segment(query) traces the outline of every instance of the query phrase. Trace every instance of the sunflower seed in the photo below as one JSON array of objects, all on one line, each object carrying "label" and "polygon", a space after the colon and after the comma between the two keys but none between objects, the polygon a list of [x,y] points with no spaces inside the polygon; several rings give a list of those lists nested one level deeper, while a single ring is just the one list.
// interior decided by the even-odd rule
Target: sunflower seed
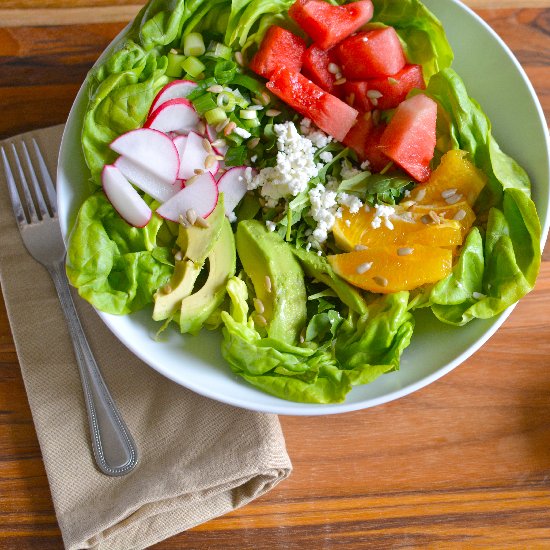
[{"label": "sunflower seed", "polygon": [[197,217],[195,223],[201,227],[206,228],[210,227],[208,221],[201,216],[197,215]]},{"label": "sunflower seed", "polygon": [[267,326],[267,322],[266,318],[263,315],[257,314],[254,316],[255,320],[255,324],[259,326],[263,327]]},{"label": "sunflower seed", "polygon": [[265,310],[265,307],[263,303],[260,299],[256,298],[254,298],[253,301],[254,307],[256,311],[260,314],[263,314]]},{"label": "sunflower seed", "polygon": [[458,221],[462,221],[466,216],[466,211],[463,209],[461,209],[457,211],[453,218],[454,220]]},{"label": "sunflower seed", "polygon": [[371,269],[373,264],[373,262],[366,262],[357,266],[356,270],[357,274],[361,275],[365,273]]},{"label": "sunflower seed", "polygon": [[186,215],[187,219],[191,225],[194,225],[197,219],[197,214],[195,210],[191,208],[187,210]]},{"label": "sunflower seed", "polygon": [[212,146],[209,140],[205,138],[203,138],[202,141],[202,146],[204,150],[208,153],[212,153],[213,151]]},{"label": "sunflower seed", "polygon": [[458,194],[455,194],[445,199],[445,202],[450,205],[455,204],[460,201],[462,200],[462,195]]},{"label": "sunflower seed", "polygon": [[441,197],[444,199],[446,199],[456,194],[457,189],[447,189],[442,192],[441,193]]},{"label": "sunflower seed", "polygon": [[426,190],[427,189],[423,188],[419,190],[418,190],[415,197],[415,200],[419,202],[423,200],[425,198],[426,194]]},{"label": "sunflower seed", "polygon": [[385,287],[387,287],[388,283],[388,280],[385,278],[380,276],[377,276],[373,277],[374,282],[380,286]]}]

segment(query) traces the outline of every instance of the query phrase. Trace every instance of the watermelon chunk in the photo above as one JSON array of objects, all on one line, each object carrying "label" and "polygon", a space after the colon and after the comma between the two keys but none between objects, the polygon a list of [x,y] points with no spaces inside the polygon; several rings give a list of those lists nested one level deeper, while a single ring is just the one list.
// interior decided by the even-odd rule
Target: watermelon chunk
[{"label": "watermelon chunk", "polygon": [[344,96],[347,103],[353,107],[361,111],[367,112],[372,110],[373,106],[367,95],[367,92],[369,88],[367,81],[353,81],[349,80],[344,83]]},{"label": "watermelon chunk", "polygon": [[423,94],[419,94],[402,102],[397,108],[393,117],[384,131],[380,140],[380,150],[419,182],[424,182],[431,176],[430,163],[434,155],[436,138],[437,102]]},{"label": "watermelon chunk", "polygon": [[336,62],[336,56],[334,50],[323,50],[313,43],[306,51],[303,57],[302,73],[313,82],[329,93],[333,93],[334,89],[334,83],[336,79],[335,75],[328,70],[329,64]]},{"label": "watermelon chunk", "polygon": [[365,32],[360,32],[344,40],[337,48],[337,53],[344,76],[351,80],[360,80],[393,75],[399,72],[406,64],[405,56],[398,36],[393,26]]},{"label": "watermelon chunk", "polygon": [[425,82],[423,77],[422,66],[409,64],[393,76],[373,79],[368,81],[368,89],[379,92],[383,95],[375,100],[376,107],[382,110],[395,108],[404,100],[409,92],[414,88],[425,89]]},{"label": "watermelon chunk", "polygon": [[302,115],[312,120],[315,125],[338,141],[342,141],[356,120],[358,112],[354,109],[336,97],[326,92],[300,73],[291,71],[284,66],[276,72],[272,76],[266,87],[278,97]]},{"label": "watermelon chunk", "polygon": [[267,31],[263,39],[259,49],[250,62],[249,68],[256,73],[268,79],[279,68],[285,66],[293,71],[299,71],[301,68],[303,55],[306,50],[306,43],[302,38],[295,35],[289,31],[278,26],[271,26]]},{"label": "watermelon chunk", "polygon": [[340,6],[335,6],[323,0],[297,0],[289,9],[289,15],[312,39],[320,48],[327,50],[346,38],[371,19],[373,14],[373,5],[371,0],[363,0]]},{"label": "watermelon chunk", "polygon": [[346,146],[352,148],[357,154],[358,158],[362,161],[369,160],[370,170],[374,172],[379,172],[391,161],[379,148],[380,139],[386,127],[383,122],[376,123],[371,113],[368,112],[360,114],[355,125],[350,130],[343,141]]}]

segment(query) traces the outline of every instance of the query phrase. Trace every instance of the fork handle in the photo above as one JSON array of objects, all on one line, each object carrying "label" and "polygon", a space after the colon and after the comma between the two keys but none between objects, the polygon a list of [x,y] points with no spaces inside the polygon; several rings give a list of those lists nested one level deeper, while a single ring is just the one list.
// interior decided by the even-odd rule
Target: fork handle
[{"label": "fork handle", "polygon": [[81,379],[88,415],[93,451],[98,468],[105,474],[111,476],[121,476],[131,471],[136,465],[138,461],[138,455],[134,441],[125,424],[111,396],[90,348],[78,317],[70,291],[63,261],[48,269],[53,280],[66,318],[74,348]]}]

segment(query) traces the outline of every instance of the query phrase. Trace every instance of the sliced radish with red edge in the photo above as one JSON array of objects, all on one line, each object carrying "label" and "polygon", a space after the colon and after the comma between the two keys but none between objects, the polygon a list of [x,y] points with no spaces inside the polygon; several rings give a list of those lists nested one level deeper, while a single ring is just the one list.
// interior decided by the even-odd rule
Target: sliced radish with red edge
[{"label": "sliced radish with red edge", "polygon": [[153,129],[145,128],[142,128],[130,131],[118,137],[110,144],[110,148],[121,155],[131,160],[142,168],[154,174],[166,184],[173,184],[177,177],[179,169],[179,157],[177,149],[170,138],[161,132]]},{"label": "sliced radish with red edge", "polygon": [[218,193],[224,193],[224,204],[226,216],[232,221],[234,217],[233,211],[243,198],[247,191],[247,179],[245,175],[247,169],[251,170],[251,167],[242,166],[230,168],[227,172],[225,172],[218,181]]},{"label": "sliced radish with red edge", "polygon": [[215,181],[213,177],[210,173],[206,172],[197,177],[192,183],[180,191],[170,199],[160,206],[156,211],[159,215],[166,219],[176,222],[180,221],[180,216],[185,217],[187,212],[191,209],[195,211],[197,215],[206,218],[214,209],[217,203],[218,197],[218,189]]},{"label": "sliced radish with red edge", "polygon": [[153,101],[149,111],[149,114],[153,113],[160,105],[172,99],[181,98],[185,98],[197,87],[197,83],[187,80],[174,80],[162,88],[158,93]]},{"label": "sliced radish with red edge", "polygon": [[195,130],[199,120],[199,116],[190,101],[184,98],[175,98],[162,103],[149,117],[143,127],[150,128],[164,133],[175,132],[179,134],[187,135],[190,131]]},{"label": "sliced radish with red edge", "polygon": [[151,209],[122,173],[114,165],[105,165],[102,171],[102,183],[104,192],[114,208],[127,223],[135,227],[143,227],[147,225],[152,215]]},{"label": "sliced radish with red edge", "polygon": [[149,170],[134,162],[134,160],[125,156],[121,156],[115,161],[114,165],[131,183],[159,202],[163,202],[167,200],[180,190],[181,187],[177,184],[177,180],[172,183],[168,183]]},{"label": "sliced radish with red edge", "polygon": [[179,177],[186,180],[192,177],[196,174],[195,170],[202,170],[207,171],[214,175],[217,173],[219,166],[219,161],[213,158],[208,168],[204,167],[208,156],[216,155],[214,151],[209,151],[205,148],[203,140],[207,139],[194,132],[190,132],[187,136],[187,138],[180,161]]}]

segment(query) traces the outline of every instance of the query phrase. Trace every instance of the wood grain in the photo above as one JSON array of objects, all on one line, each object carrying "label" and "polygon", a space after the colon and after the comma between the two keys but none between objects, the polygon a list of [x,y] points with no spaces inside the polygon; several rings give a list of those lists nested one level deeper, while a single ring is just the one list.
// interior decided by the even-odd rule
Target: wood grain
[{"label": "wood grain", "polygon": [[[249,505],[154,546],[159,549],[207,549],[402,548],[550,548],[550,333],[550,247],[534,292],[524,299],[493,338],[469,360],[439,381],[403,399],[373,409],[325,418],[281,417],[294,469],[292,476],[273,491]],[[123,0],[5,0],[0,3],[0,137],[64,121],[80,85],[95,59],[137,9],[137,2]],[[63,547],[4,306],[0,299],[0,549],[47,550]],[[499,34],[513,50],[530,77],[550,120],[550,1],[473,0],[468,2]]]}]

